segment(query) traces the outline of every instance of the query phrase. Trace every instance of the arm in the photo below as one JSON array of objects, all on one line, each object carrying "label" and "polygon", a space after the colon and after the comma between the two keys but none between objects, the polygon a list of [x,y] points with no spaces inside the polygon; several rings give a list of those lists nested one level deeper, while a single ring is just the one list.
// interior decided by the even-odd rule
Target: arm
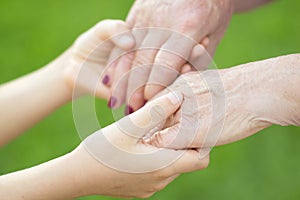
[{"label": "arm", "polygon": [[[216,49],[226,30],[231,18],[233,12],[241,12],[254,8],[270,1],[268,0],[180,0],[176,1],[170,0],[136,0],[129,13],[127,19],[128,24],[133,28],[139,28],[133,32],[137,41],[135,49],[139,49],[119,59],[115,64],[115,74],[108,73],[106,77],[114,77],[112,84],[113,91],[110,98],[117,102],[110,107],[115,108],[120,107],[124,102],[126,105],[126,114],[130,113],[142,107],[146,101],[150,99],[166,87],[173,83],[180,73],[184,64],[190,61],[190,57],[193,47],[208,37],[209,41],[205,51],[197,63],[193,68],[199,70],[205,70],[209,65]],[[124,77],[125,72],[130,75]],[[147,27],[154,27],[157,29],[152,29]]]},{"label": "arm", "polygon": [[65,53],[64,55],[54,62],[43,68],[37,71],[23,77],[0,86],[0,106],[1,110],[0,121],[0,146],[1,146],[17,136],[51,113],[58,108],[71,100],[71,90],[65,83],[63,71],[66,64],[64,60],[67,56]]},{"label": "arm", "polygon": [[[5,199],[24,200],[28,199],[32,200],[37,199],[69,199],[89,195],[102,195],[127,198],[136,197],[140,197],[144,198],[152,195],[157,191],[161,190],[181,173],[203,169],[207,167],[209,160],[208,156],[200,160],[198,156],[198,152],[194,150],[182,151],[178,151],[162,149],[157,149],[142,142],[141,138],[178,109],[182,101],[182,95],[178,94],[169,94],[153,101],[139,111],[97,132],[90,136],[77,148],[72,152],[59,158],[37,166],[24,170],[6,175],[0,177],[0,196]],[[122,123],[131,121],[135,123]],[[121,128],[125,125],[126,130]],[[115,164],[110,162],[116,160]]]},{"label": "arm", "polygon": [[269,3],[273,1],[274,0],[233,0],[234,4],[234,12],[243,12],[248,11],[261,6],[267,3]]},{"label": "arm", "polygon": [[[174,82],[180,73],[184,65],[190,57],[193,49],[197,44],[209,37],[209,42],[206,49],[209,55],[212,56],[228,25],[233,11],[233,1],[225,0],[148,0],[136,0],[129,13],[126,22],[134,29],[139,29],[133,31],[136,38],[136,48],[139,50],[119,59],[115,66],[117,75],[112,77],[117,77],[112,84],[114,89],[112,93],[112,98],[118,102],[111,107],[114,108],[120,107],[124,102],[127,106],[127,110],[132,112],[137,110],[145,104],[145,100],[149,100],[160,91]],[[201,56],[201,64],[198,66],[193,66],[198,70],[203,70],[207,68],[211,61],[210,57],[205,54]],[[125,72],[129,74],[126,78],[125,84],[119,80]],[[148,28],[149,27],[154,27],[154,29]]]},{"label": "arm", "polygon": [[[292,125],[296,126],[300,126],[300,92],[299,88],[300,80],[300,54],[292,54],[294,55],[283,56],[262,61],[254,62],[231,68],[222,70],[209,70],[202,73],[196,72],[187,74],[182,77],[171,86],[171,89],[182,91],[185,96],[185,100],[180,111],[176,115],[177,122],[180,122],[181,127],[174,127],[173,131],[168,130],[167,133],[162,132],[157,136],[152,138],[152,143],[160,147],[166,147],[178,149],[190,147],[197,147],[221,145],[237,141],[244,138],[252,135],[274,124],[284,126]],[[196,124],[195,129],[189,126],[190,123]]]},{"label": "arm", "polygon": [[[0,121],[0,147],[23,132],[66,103],[72,101],[72,93],[74,89],[77,97],[88,94],[98,96],[96,97],[107,99],[110,93],[108,87],[98,82],[109,60],[109,53],[114,46],[118,46],[121,49],[130,49],[134,42],[132,37],[128,30],[128,28],[124,22],[115,20],[107,20],[99,23],[78,38],[72,47],[56,60],[48,65],[34,72],[23,77],[0,86],[0,106],[1,110]],[[128,37],[124,43],[121,36]]]}]

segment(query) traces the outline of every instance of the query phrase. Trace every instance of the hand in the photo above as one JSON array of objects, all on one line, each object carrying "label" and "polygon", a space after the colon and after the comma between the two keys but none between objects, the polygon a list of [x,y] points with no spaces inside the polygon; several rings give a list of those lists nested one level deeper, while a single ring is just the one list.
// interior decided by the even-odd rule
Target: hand
[{"label": "hand", "polygon": [[110,55],[111,52],[114,47],[118,47],[122,53],[122,51],[127,51],[134,46],[134,39],[132,35],[129,31],[129,27],[123,21],[117,20],[103,20],[78,38],[72,47],[67,52],[65,58],[67,59],[66,63],[65,78],[68,83],[71,87],[69,87],[79,94],[74,95],[79,95],[86,94],[95,95],[100,98],[108,99],[110,95],[110,88],[105,85],[108,81],[108,77],[103,77],[108,65],[112,62]]},{"label": "hand", "polygon": [[0,176],[0,190],[1,196],[5,199],[71,199],[88,195],[103,195],[128,198],[135,197],[148,197],[162,189],[173,180],[182,173],[203,169],[207,167],[209,160],[209,156],[199,159],[199,152],[195,150],[180,151],[157,148],[144,143],[142,138],[147,134],[157,131],[159,126],[166,118],[177,110],[181,104],[183,98],[180,93],[172,93],[154,100],[139,111],[91,135],[87,138],[72,152],[61,157],[31,168],[5,175]]},{"label": "hand", "polygon": [[[112,106],[114,108],[122,105],[125,100],[129,113],[138,109],[144,105],[146,101],[150,99],[165,87],[172,83],[177,77],[195,45],[199,42],[205,40],[209,36],[209,44],[206,49],[212,57],[216,47],[223,35],[228,24],[233,10],[230,0],[223,1],[193,0],[181,0],[177,1],[169,0],[137,0],[132,8],[127,20],[128,24],[133,28],[147,28],[144,30],[139,29],[133,31],[136,41],[136,48],[144,48],[134,53],[132,52],[120,59],[115,68],[116,75],[111,75],[116,83],[113,84],[114,92],[112,97],[117,103]],[[203,56],[197,70],[204,69],[208,66],[208,56]],[[120,77],[131,70],[130,75],[118,84]],[[146,27],[155,27],[150,29]],[[143,49],[151,47],[150,49]]]},{"label": "hand", "polygon": [[[184,96],[184,101],[180,109],[170,121],[179,124],[159,132],[153,136],[148,142],[152,145],[159,147],[178,149],[212,147],[216,145],[221,145],[233,142],[249,136],[273,124],[284,125],[297,125],[297,114],[292,110],[297,110],[297,106],[293,103],[291,98],[286,98],[282,91],[287,91],[288,85],[284,87],[280,77],[286,74],[286,79],[290,79],[295,72],[288,72],[293,66],[286,67],[287,63],[293,63],[285,58],[285,60],[273,59],[244,65],[224,70],[208,70],[202,73],[198,72],[189,73],[180,77],[169,89],[164,91],[160,95],[166,93],[170,90],[175,91],[181,91]],[[285,69],[280,69],[281,66],[285,66]],[[270,77],[278,77],[278,80]]]},{"label": "hand", "polygon": [[158,149],[143,142],[142,138],[147,134],[156,130],[157,126],[178,109],[182,101],[183,96],[179,93],[170,93],[153,101],[135,113],[122,119],[118,122],[109,126],[90,136],[76,149],[74,153],[81,166],[83,173],[88,183],[82,181],[83,189],[93,194],[97,194],[127,198],[136,197],[148,197],[162,189],[173,180],[181,173],[203,169],[207,167],[209,160],[208,156],[201,160],[199,158],[199,152],[195,150],[178,151],[163,149]]}]

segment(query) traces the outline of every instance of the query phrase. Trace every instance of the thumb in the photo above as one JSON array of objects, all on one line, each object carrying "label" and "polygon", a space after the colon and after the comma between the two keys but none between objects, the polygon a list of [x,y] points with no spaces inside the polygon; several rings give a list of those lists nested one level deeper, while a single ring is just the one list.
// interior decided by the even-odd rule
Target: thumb
[{"label": "thumb", "polygon": [[156,99],[151,101],[142,108],[134,113],[124,118],[119,121],[119,128],[126,134],[132,137],[136,141],[138,141],[148,133],[158,131],[163,122],[178,109],[181,104],[183,99],[183,95],[179,92],[171,92]]},{"label": "thumb", "polygon": [[[151,136],[152,137],[144,142],[146,142],[151,145],[160,148],[169,148],[170,144],[175,140],[179,132],[180,126],[180,124],[175,124],[175,125],[158,132]],[[181,149],[176,147],[175,147],[174,149]]]}]

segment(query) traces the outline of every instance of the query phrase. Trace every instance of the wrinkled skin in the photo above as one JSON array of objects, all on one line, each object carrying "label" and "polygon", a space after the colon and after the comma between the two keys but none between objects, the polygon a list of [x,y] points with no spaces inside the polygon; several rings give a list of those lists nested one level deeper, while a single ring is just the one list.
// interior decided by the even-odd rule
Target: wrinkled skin
[{"label": "wrinkled skin", "polygon": [[90,188],[88,189],[91,193],[126,198],[138,197],[143,198],[152,196],[156,192],[161,190],[165,187],[180,174],[197,170],[201,170],[207,167],[209,162],[209,155],[202,159],[199,159],[199,151],[195,150],[179,150],[163,149],[151,146],[141,140],[141,138],[178,109],[183,99],[183,95],[168,94],[154,100],[138,111],[105,128],[93,134],[83,141],[81,145],[76,149],[75,153],[79,155],[78,162],[84,162],[84,168],[87,172],[87,176],[90,180]]},{"label": "wrinkled skin", "polygon": [[[116,107],[122,105],[125,100],[130,110],[135,111],[144,105],[145,101],[150,99],[165,87],[173,83],[176,79],[186,61],[177,55],[183,55],[190,54],[194,44],[185,41],[187,37],[194,39],[197,44],[206,37],[209,37],[209,44],[206,49],[211,56],[213,55],[217,45],[223,36],[232,14],[233,7],[231,1],[219,0],[220,1],[197,0],[137,0],[128,15],[127,22],[132,28],[137,28],[154,27],[172,30],[173,32],[168,33],[156,31],[146,31],[141,34],[135,35],[136,43],[136,48],[149,46],[154,44],[159,49],[145,50],[141,50],[123,57],[115,64],[114,73],[112,84],[114,89],[113,96],[118,102]],[[117,83],[122,75],[130,70],[146,64],[153,66],[146,69],[141,73],[136,70],[132,71],[128,77],[126,83],[122,84]],[[207,56],[203,56],[200,65],[202,70],[206,68],[209,63]],[[179,73],[171,73],[163,68],[169,68]],[[168,50],[175,53],[167,52],[163,50]],[[178,36],[177,32],[184,35]]]},{"label": "wrinkled skin", "polygon": [[177,126],[162,131],[152,137],[150,143],[160,147],[176,148],[175,149],[210,147],[234,142],[254,134],[263,129],[268,127],[273,124],[285,126],[290,125],[300,126],[300,108],[299,104],[300,96],[296,85],[300,82],[299,78],[300,71],[299,64],[299,55],[290,55],[247,64],[223,70],[209,70],[202,73],[198,72],[192,72],[182,76],[173,84],[160,95],[170,90],[175,91],[181,91],[184,96],[184,101],[180,109],[173,118],[166,125],[177,123]]}]

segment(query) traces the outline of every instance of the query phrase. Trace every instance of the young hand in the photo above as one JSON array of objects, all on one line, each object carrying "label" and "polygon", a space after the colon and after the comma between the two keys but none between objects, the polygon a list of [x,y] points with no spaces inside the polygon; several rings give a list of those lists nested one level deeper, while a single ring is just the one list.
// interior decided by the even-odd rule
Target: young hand
[{"label": "young hand", "polygon": [[[109,77],[104,77],[105,72],[118,56],[132,48],[135,44],[134,39],[125,22],[118,20],[105,20],[100,22],[92,28],[83,34],[76,40],[74,44],[67,52],[68,56],[65,58],[69,59],[64,63],[66,64],[65,75],[66,80],[71,87],[70,88],[76,90],[74,96],[86,94],[94,95],[100,98],[108,99],[110,95],[110,88],[106,86],[109,81]],[[120,50],[118,55],[112,55],[111,52],[114,47],[118,47]]]}]

